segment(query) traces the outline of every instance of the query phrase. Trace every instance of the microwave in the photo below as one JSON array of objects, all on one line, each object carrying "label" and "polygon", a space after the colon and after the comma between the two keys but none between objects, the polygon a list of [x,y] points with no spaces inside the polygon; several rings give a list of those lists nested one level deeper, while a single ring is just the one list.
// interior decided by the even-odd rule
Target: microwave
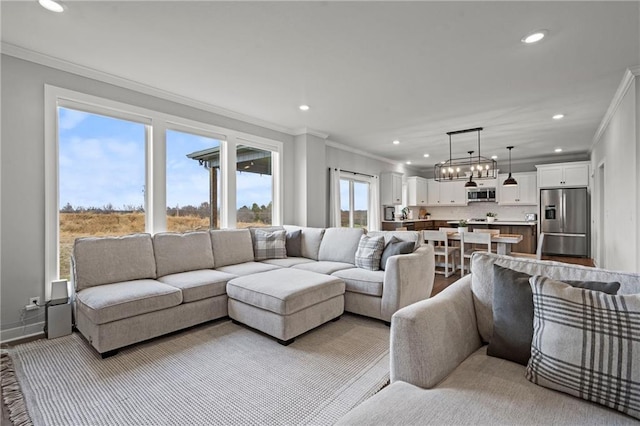
[{"label": "microwave", "polygon": [[468,188],[467,193],[467,198],[468,202],[496,202],[496,188]]}]

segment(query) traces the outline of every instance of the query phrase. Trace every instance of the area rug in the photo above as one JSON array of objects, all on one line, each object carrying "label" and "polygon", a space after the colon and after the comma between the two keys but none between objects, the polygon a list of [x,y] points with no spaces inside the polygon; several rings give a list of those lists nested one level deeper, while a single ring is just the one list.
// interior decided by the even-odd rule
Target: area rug
[{"label": "area rug", "polygon": [[10,348],[9,354],[25,403],[14,398],[14,404],[27,406],[28,418],[22,413],[13,413],[12,417],[24,424],[49,425],[80,425],[245,424],[295,425],[300,424],[332,424],[352,408],[382,388],[389,380],[389,328],[380,322],[346,314],[339,321],[328,323],[299,337],[287,348],[266,336],[228,321],[213,323],[130,347],[109,358],[103,360],[78,333],[52,340],[44,339]]}]

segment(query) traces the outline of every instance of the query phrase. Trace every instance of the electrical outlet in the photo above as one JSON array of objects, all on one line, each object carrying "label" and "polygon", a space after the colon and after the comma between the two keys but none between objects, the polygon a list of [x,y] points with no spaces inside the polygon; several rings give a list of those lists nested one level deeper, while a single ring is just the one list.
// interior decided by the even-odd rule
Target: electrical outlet
[{"label": "electrical outlet", "polygon": [[29,305],[39,305],[40,301],[40,297],[33,297],[29,298]]}]

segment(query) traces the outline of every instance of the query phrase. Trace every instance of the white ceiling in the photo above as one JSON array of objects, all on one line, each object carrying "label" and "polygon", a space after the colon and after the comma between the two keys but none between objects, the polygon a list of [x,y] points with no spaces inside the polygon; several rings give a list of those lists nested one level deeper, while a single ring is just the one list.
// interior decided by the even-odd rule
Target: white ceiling
[{"label": "white ceiling", "polygon": [[[34,0],[1,3],[3,42],[45,54],[292,129],[309,128],[329,134],[329,139],[373,154],[427,168],[450,155],[446,131],[482,126],[482,154],[507,157],[506,145],[514,145],[513,161],[553,154],[555,147],[562,147],[567,154],[588,152],[594,136],[626,68],[640,65],[640,2],[250,2],[188,2],[144,1],[140,2],[68,1],[64,14],[48,13]],[[453,157],[462,157],[477,144],[475,135],[453,137]],[[536,45],[525,45],[519,41],[524,34],[537,29],[549,29],[548,37]],[[561,112],[567,117],[557,122],[550,117]],[[297,105],[310,104],[311,111],[301,112]],[[392,139],[400,139],[401,145],[393,146]]]}]

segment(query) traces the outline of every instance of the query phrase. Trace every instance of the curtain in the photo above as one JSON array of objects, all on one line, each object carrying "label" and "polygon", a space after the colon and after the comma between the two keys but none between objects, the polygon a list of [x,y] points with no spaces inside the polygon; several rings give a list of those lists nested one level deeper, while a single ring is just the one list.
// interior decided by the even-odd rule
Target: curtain
[{"label": "curtain", "polygon": [[379,231],[381,223],[380,220],[379,188],[378,180],[378,176],[373,176],[370,180],[369,190],[368,223],[368,231]]},{"label": "curtain", "polygon": [[341,227],[341,217],[340,194],[340,169],[336,168],[329,168],[330,178],[330,183],[329,194],[330,198],[329,207],[329,227]]}]

